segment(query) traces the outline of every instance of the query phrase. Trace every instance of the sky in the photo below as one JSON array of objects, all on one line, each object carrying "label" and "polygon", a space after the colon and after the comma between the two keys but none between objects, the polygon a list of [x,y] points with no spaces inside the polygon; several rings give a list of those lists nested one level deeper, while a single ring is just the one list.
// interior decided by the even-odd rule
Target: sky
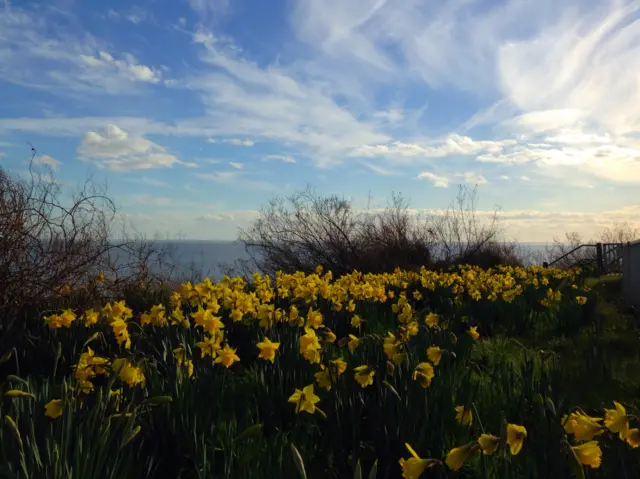
[{"label": "sky", "polygon": [[239,228],[248,227],[268,200],[312,186],[319,193],[345,195],[358,208],[385,206],[393,192],[401,192],[416,211],[444,209],[455,199],[458,185],[477,187],[479,215],[484,218],[497,208],[511,238],[525,242],[545,242],[575,230],[587,238],[614,223],[640,224],[640,2],[619,0],[451,0],[443,1],[409,0],[141,0],[86,2],[71,0],[30,1],[0,0],[0,166],[19,176],[27,174],[33,145],[35,168],[52,169],[57,182],[70,189],[89,176],[105,183],[120,212],[139,232],[196,239],[235,239]]}]

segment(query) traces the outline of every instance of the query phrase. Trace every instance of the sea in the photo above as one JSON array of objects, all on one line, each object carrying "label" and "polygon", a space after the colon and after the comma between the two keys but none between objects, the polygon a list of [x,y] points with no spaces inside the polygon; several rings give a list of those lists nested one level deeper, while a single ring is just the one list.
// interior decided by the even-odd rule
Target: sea
[{"label": "sea", "polygon": [[[213,282],[220,279],[226,274],[250,274],[257,270],[254,262],[241,243],[232,241],[162,240],[152,241],[147,264],[151,272],[164,275],[170,274],[172,278],[182,281],[190,280],[198,282],[208,276]],[[518,243],[518,250],[519,256],[525,265],[541,264],[548,247],[546,243]],[[125,264],[131,261],[132,257],[118,250],[114,257],[117,264]]]}]

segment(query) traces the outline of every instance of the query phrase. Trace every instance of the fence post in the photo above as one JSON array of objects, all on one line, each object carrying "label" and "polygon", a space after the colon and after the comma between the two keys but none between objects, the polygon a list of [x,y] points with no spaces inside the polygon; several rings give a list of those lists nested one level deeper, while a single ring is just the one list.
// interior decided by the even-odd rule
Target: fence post
[{"label": "fence post", "polygon": [[604,266],[603,251],[603,247],[602,243],[597,243],[596,246],[596,260],[598,271],[600,274],[604,274],[605,269]]}]

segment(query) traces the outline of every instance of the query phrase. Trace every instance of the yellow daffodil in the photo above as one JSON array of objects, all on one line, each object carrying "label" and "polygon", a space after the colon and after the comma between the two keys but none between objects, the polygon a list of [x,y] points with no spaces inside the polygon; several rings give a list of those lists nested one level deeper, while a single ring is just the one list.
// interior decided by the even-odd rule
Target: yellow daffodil
[{"label": "yellow daffodil", "polygon": [[512,455],[517,455],[520,451],[523,445],[524,439],[526,438],[527,434],[526,428],[522,426],[513,424],[507,424],[507,437],[506,442],[509,446]]},{"label": "yellow daffodil", "polygon": [[62,400],[55,399],[48,402],[45,406],[45,416],[49,417],[54,419],[62,415],[63,411],[63,404]]},{"label": "yellow daffodil", "polygon": [[443,351],[439,348],[440,347],[434,346],[427,348],[427,356],[429,360],[430,361],[436,366],[438,366],[441,360]]},{"label": "yellow daffodil", "polygon": [[420,458],[413,448],[408,443],[404,443],[409,452],[411,457],[407,459],[401,458],[399,461],[402,471],[402,477],[405,479],[418,479],[424,472],[428,468],[437,463],[437,461],[430,459],[424,459]]},{"label": "yellow daffodil", "polygon": [[599,422],[602,418],[591,417],[581,412],[575,412],[562,418],[562,423],[566,432],[574,435],[577,441],[591,441],[594,437],[604,433],[605,429]]},{"label": "yellow daffodil", "polygon": [[323,365],[321,365],[321,371],[315,373],[314,375],[315,379],[319,386],[329,391],[331,390],[332,386],[331,374],[330,370]]},{"label": "yellow daffodil", "polygon": [[220,363],[227,368],[228,368],[236,362],[240,361],[239,357],[236,353],[236,349],[232,348],[227,344],[222,349],[218,351],[217,356],[214,361],[216,363]]},{"label": "yellow daffodil", "polygon": [[466,425],[471,426],[473,418],[472,412],[470,408],[466,408],[461,405],[455,407],[456,415],[456,420],[462,425]]},{"label": "yellow daffodil", "polygon": [[302,390],[296,389],[293,395],[288,400],[289,403],[296,404],[296,413],[304,411],[310,414],[314,414],[317,408],[316,405],[320,400],[318,396],[314,394],[314,384],[307,385]]},{"label": "yellow daffodil", "polygon": [[481,448],[478,444],[470,443],[463,446],[457,448],[453,448],[449,453],[446,458],[445,462],[449,468],[455,471],[459,470],[466,461]]},{"label": "yellow daffodil", "polygon": [[425,321],[426,325],[431,328],[435,328],[439,325],[440,317],[436,314],[432,312],[431,312],[426,316]]},{"label": "yellow daffodil", "polygon": [[472,339],[477,340],[480,336],[480,335],[477,331],[477,326],[473,326],[472,328],[471,326],[467,332],[468,335],[472,337]]},{"label": "yellow daffodil", "polygon": [[479,437],[478,442],[482,449],[484,455],[491,455],[495,452],[498,447],[500,443],[500,438],[493,435],[485,434],[481,434],[480,439]]},{"label": "yellow daffodil", "polygon": [[363,388],[373,384],[373,377],[375,374],[375,370],[367,365],[362,365],[354,368],[354,373],[355,371],[354,377],[360,386]]},{"label": "yellow daffodil", "polygon": [[346,371],[347,367],[347,363],[343,360],[342,356],[338,358],[330,361],[330,365],[333,367],[339,377],[341,375]]},{"label": "yellow daffodil", "polygon": [[257,346],[260,351],[258,357],[265,360],[270,361],[274,364],[275,356],[276,352],[280,346],[280,342],[271,342],[266,336],[262,342],[257,343]]},{"label": "yellow daffodil", "polygon": [[595,469],[601,465],[601,461],[602,451],[597,441],[591,441],[580,445],[571,447],[574,454],[580,464],[588,466]]},{"label": "yellow daffodil", "polygon": [[196,346],[200,349],[201,357],[210,356],[213,358],[216,358],[218,352],[221,348],[221,344],[224,336],[220,333],[209,335],[205,336],[204,341],[196,342]]},{"label": "yellow daffodil", "polygon": [[633,448],[638,448],[640,445],[640,429],[636,428],[632,428],[634,429],[629,429],[625,438],[626,442]]},{"label": "yellow daffodil", "polygon": [[625,440],[629,429],[629,420],[625,408],[619,403],[614,401],[615,409],[605,409],[605,414],[604,425],[613,433],[618,433],[621,440]]},{"label": "yellow daffodil", "polygon": [[354,334],[349,334],[349,338],[348,347],[349,351],[353,353],[357,349],[360,344],[360,339],[353,335]]},{"label": "yellow daffodil", "polygon": [[433,367],[430,363],[426,362],[420,362],[416,367],[413,373],[412,377],[420,383],[423,388],[427,388],[431,383],[432,379],[435,375]]},{"label": "yellow daffodil", "polygon": [[138,385],[144,385],[145,381],[145,377],[141,368],[133,365],[129,359],[121,358],[113,361],[112,367],[114,372],[118,374],[121,380],[128,384],[131,387]]}]

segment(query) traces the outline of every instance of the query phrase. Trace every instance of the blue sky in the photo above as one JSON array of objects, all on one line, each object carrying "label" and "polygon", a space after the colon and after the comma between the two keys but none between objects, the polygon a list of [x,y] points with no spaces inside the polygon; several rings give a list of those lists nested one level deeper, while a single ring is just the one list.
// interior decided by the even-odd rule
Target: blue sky
[{"label": "blue sky", "polygon": [[640,1],[541,1],[308,0],[302,1],[156,0],[87,2],[67,1],[5,1],[0,3],[0,165],[19,175],[27,171],[31,143],[36,147],[38,168],[54,167],[56,180],[71,188],[90,174],[106,182],[125,219],[147,234],[180,234],[193,239],[232,239],[256,217],[256,211],[275,195],[288,194],[312,184],[319,193],[337,193],[352,198],[356,207],[365,207],[371,195],[373,206],[384,206],[392,192],[402,192],[417,211],[446,208],[456,195],[457,184],[478,185],[480,215],[487,218],[497,204],[509,235],[522,241],[546,241],[572,230],[589,236],[617,221],[640,227]]}]

